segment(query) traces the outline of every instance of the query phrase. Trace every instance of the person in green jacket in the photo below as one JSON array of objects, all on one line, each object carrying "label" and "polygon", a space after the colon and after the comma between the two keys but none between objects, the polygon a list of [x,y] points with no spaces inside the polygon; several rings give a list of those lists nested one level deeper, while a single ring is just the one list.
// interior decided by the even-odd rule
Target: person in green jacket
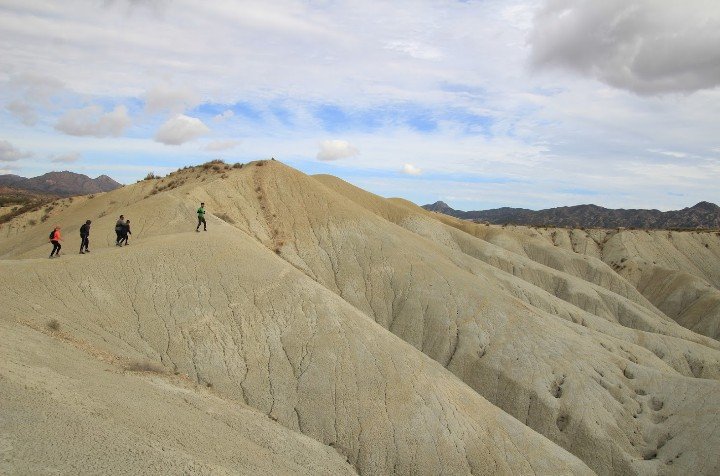
[{"label": "person in green jacket", "polygon": [[200,204],[200,208],[197,210],[198,222],[196,229],[196,232],[199,232],[199,228],[202,223],[204,227],[204,231],[207,231],[207,226],[206,224],[204,202]]}]

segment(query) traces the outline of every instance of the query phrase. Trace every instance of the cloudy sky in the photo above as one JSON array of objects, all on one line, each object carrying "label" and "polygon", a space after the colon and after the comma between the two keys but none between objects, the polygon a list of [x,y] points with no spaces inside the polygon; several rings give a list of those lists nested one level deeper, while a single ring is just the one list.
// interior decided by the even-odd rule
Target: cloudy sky
[{"label": "cloudy sky", "polygon": [[379,2],[364,0],[187,1],[183,0],[0,0],[0,172],[31,176],[62,168],[94,176],[105,173],[127,184],[151,172],[160,173],[217,158],[240,163],[272,156],[307,173],[330,173],[383,196],[400,196],[421,204],[442,200],[461,210],[511,206],[539,208],[592,202],[607,207],[678,209],[703,200],[720,201],[720,2],[716,0],[399,0]]}]

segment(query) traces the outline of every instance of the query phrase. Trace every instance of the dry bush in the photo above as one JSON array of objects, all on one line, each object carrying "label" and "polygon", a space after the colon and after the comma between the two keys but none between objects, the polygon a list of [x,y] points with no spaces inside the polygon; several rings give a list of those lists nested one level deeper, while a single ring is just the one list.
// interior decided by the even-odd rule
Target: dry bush
[{"label": "dry bush", "polygon": [[239,163],[234,163],[232,167],[238,169],[242,168],[243,166],[243,164],[238,162]]},{"label": "dry bush", "polygon": [[33,226],[35,226],[37,223],[37,221],[33,219],[29,219],[31,220],[28,220],[28,225]]},{"label": "dry bush", "polygon": [[153,180],[159,178],[154,172],[149,172],[145,177],[143,180]]},{"label": "dry bush", "polygon": [[256,166],[260,167],[258,166],[263,166],[265,163],[265,161],[263,160],[257,161]]},{"label": "dry bush", "polygon": [[227,174],[223,173],[220,178],[223,179],[225,179],[229,177]]},{"label": "dry bush", "polygon": [[60,327],[60,324],[58,320],[57,319],[53,319],[47,322],[47,327],[51,330],[56,332],[59,331]]},{"label": "dry bush", "polygon": [[95,198],[95,194],[90,194],[89,196],[88,194],[88,199],[93,199]]},{"label": "dry bush", "polygon": [[41,216],[40,221],[43,222],[47,221],[50,217],[50,215],[49,214],[45,214]]},{"label": "dry bush", "polygon": [[105,210],[101,211],[98,215],[98,218],[101,218],[107,215],[107,212]]},{"label": "dry bush", "polygon": [[212,165],[212,169],[215,171],[220,171],[222,170],[222,166],[215,164],[217,165]]},{"label": "dry bush", "polygon": [[145,360],[141,361],[133,361],[129,363],[124,368],[129,371],[140,372],[144,372],[163,373],[164,369],[156,363]]}]

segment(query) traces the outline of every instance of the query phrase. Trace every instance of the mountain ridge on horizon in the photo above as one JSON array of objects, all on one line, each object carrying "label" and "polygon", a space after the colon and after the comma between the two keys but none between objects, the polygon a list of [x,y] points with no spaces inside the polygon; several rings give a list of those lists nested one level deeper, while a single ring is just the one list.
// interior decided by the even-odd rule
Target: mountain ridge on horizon
[{"label": "mountain ridge on horizon", "polygon": [[11,174],[0,175],[0,187],[51,195],[65,196],[84,195],[94,193],[108,192],[124,186],[107,175],[103,174],[91,179],[88,175],[65,170],[66,171],[53,171],[34,177],[29,178]]},{"label": "mountain ridge on horizon", "polygon": [[677,210],[662,211],[655,209],[613,209],[591,204],[556,207],[538,210],[532,210],[524,208],[505,207],[483,210],[465,211],[454,209],[441,200],[431,204],[421,205],[426,210],[436,212],[462,219],[497,224],[508,224],[542,226],[615,228],[619,227],[632,228],[664,229],[671,228],[706,228],[711,229],[720,228],[720,207],[712,202],[701,201],[692,206]]}]

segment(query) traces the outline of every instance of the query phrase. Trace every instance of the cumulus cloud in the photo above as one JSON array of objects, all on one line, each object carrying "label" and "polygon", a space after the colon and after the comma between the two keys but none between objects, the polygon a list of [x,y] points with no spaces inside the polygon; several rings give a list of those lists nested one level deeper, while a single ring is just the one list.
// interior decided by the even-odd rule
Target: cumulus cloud
[{"label": "cumulus cloud", "polygon": [[56,163],[61,163],[65,164],[77,162],[81,158],[81,154],[77,152],[72,153],[64,154],[56,156],[51,159],[51,162]]},{"label": "cumulus cloud", "polygon": [[126,107],[121,105],[115,107],[111,112],[104,112],[102,108],[95,105],[80,109],[71,110],[59,119],[55,125],[55,129],[70,135],[77,136],[114,137],[120,136],[123,132],[131,123]]},{"label": "cumulus cloud", "polygon": [[359,155],[359,150],[347,141],[343,140],[325,140],[320,143],[320,149],[317,155],[317,159],[323,161],[332,161]]},{"label": "cumulus cloud", "polygon": [[180,114],[166,121],[159,129],[155,135],[155,141],[168,145],[179,145],[197,138],[211,131],[200,119]]},{"label": "cumulus cloud", "polygon": [[29,102],[22,100],[16,100],[9,103],[5,108],[10,112],[24,124],[28,126],[32,126],[36,124],[38,120],[37,114],[33,106]]},{"label": "cumulus cloud", "polygon": [[228,150],[237,147],[240,143],[240,141],[234,140],[228,140],[224,141],[214,141],[207,144],[204,148],[204,150],[211,151],[219,151]]},{"label": "cumulus cloud", "polygon": [[531,59],[535,66],[559,66],[596,78],[612,86],[645,95],[679,92],[691,92],[720,86],[720,4],[715,0],[687,0],[682,2],[647,0],[548,0],[535,17],[533,30],[529,38],[532,49]]},{"label": "cumulus cloud", "polygon": [[149,90],[145,96],[145,110],[151,113],[168,112],[178,114],[198,104],[199,99],[196,93],[188,88],[165,86],[159,86]]},{"label": "cumulus cloud", "polygon": [[32,152],[22,151],[16,148],[9,142],[5,140],[0,140],[0,162],[11,162],[30,157],[34,154],[30,153]]},{"label": "cumulus cloud", "polygon": [[419,168],[413,165],[414,164],[405,163],[401,169],[402,173],[410,175],[419,175],[422,173],[422,169]]}]

